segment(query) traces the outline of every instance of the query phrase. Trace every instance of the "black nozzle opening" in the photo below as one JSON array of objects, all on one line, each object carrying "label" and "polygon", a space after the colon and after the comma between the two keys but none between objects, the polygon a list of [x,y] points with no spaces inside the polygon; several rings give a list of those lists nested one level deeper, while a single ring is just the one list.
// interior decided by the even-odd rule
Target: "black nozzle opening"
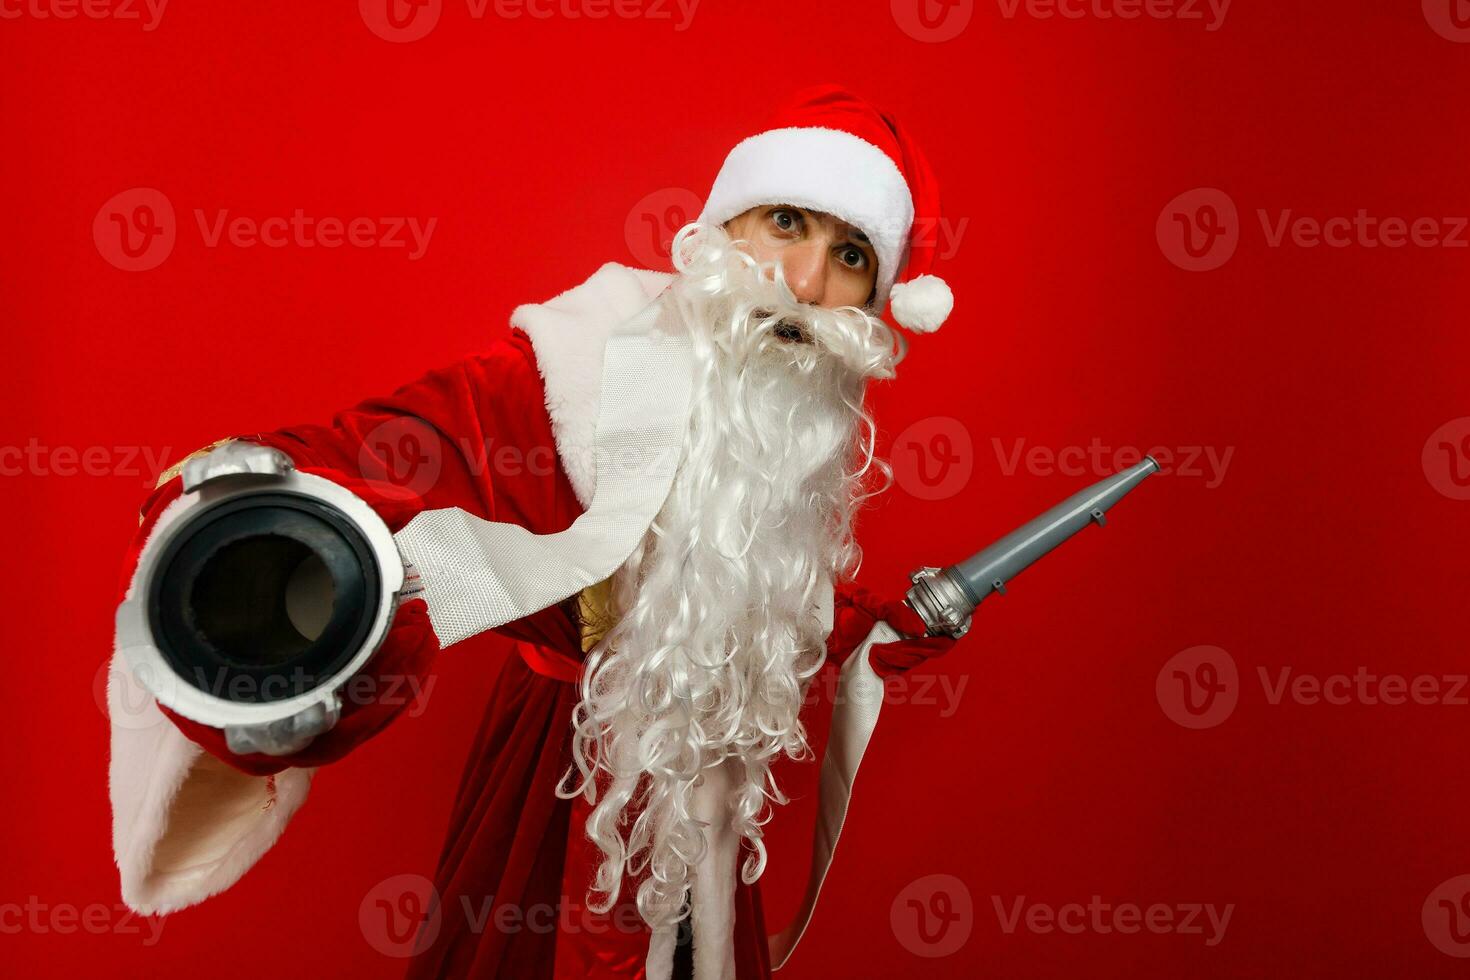
[{"label": "black nozzle opening", "polygon": [[149,594],[150,624],[159,649],[175,671],[188,682],[219,697],[237,701],[270,702],[307,692],[333,675],[354,657],[369,635],[380,604],[380,575],[364,535],[344,513],[318,499],[291,494],[267,492],[236,498],[199,516],[177,532],[165,551]]}]

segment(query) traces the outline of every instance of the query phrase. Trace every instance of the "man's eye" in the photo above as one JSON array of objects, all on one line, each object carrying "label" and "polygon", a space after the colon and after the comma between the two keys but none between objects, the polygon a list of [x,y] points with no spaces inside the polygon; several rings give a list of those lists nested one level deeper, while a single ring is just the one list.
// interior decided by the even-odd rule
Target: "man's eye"
[{"label": "man's eye", "polygon": [[842,251],[840,260],[851,268],[857,269],[861,269],[866,266],[867,258],[866,254],[861,249],[851,246],[849,246]]},{"label": "man's eye", "polygon": [[788,210],[778,210],[773,212],[770,217],[775,226],[783,231],[794,231],[799,225],[800,218],[795,212]]}]

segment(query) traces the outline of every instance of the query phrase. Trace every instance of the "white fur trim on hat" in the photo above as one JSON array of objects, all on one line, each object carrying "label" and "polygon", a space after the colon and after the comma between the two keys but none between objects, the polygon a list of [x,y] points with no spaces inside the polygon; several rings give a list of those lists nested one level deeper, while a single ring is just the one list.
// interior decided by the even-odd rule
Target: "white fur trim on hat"
[{"label": "white fur trim on hat", "polygon": [[936,276],[927,274],[918,276],[907,282],[895,284],[892,290],[891,311],[894,318],[901,326],[918,333],[928,333],[937,330],[945,321],[954,308],[954,298],[951,288],[944,280]]},{"label": "white fur trim on hat", "polygon": [[897,165],[881,149],[848,132],[821,127],[775,129],[745,139],[730,152],[713,185],[700,220],[719,225],[758,205],[785,204],[831,214],[859,228],[872,242],[879,264],[873,306],[882,311],[897,276],[915,214],[910,190]]}]

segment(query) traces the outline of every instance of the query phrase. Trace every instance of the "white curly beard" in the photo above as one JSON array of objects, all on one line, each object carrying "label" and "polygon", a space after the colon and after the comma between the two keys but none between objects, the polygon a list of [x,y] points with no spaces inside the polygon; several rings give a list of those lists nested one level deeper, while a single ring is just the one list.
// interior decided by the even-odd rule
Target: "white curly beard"
[{"label": "white curly beard", "polygon": [[810,753],[798,714],[807,681],[825,660],[825,636],[816,607],[829,582],[855,573],[860,554],[851,532],[859,505],[891,479],[886,466],[872,457],[873,426],[862,404],[867,379],[892,377],[903,343],[879,320],[857,309],[829,310],[798,303],[774,269],[760,267],[719,229],[689,225],[675,240],[676,279],[669,293],[692,337],[695,365],[692,415],[683,456],[669,496],[644,539],[613,579],[612,611],[617,622],[589,654],[574,719],[576,778],[569,772],[562,795],[584,794],[594,804],[586,832],[603,854],[588,906],[604,912],[617,901],[625,876],[637,883],[637,907],[651,927],[666,927],[686,915],[685,892],[706,844],[705,826],[690,809],[697,780],[717,765],[734,774],[728,823],[750,849],[741,872],[747,884],[760,876],[766,860],[761,826],[784,797],[770,776],[770,763],[782,752],[798,759]]}]

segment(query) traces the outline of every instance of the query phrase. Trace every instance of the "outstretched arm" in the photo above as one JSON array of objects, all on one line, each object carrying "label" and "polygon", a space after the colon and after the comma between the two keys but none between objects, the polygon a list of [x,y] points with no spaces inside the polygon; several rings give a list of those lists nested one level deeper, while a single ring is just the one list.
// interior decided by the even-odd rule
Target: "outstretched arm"
[{"label": "outstretched arm", "polygon": [[[540,379],[528,338],[516,333],[487,352],[338,414],[329,425],[309,425],[241,436],[283,450],[298,466],[346,486],[373,506],[395,531],[422,509],[457,506],[486,519],[518,523],[539,534],[562,529],[581,510],[557,460]],[[112,719],[110,785],[114,816],[113,836],[124,901],[140,912],[164,912],[191,905],[230,886],[271,847],[306,796],[316,767],[341,757],[390,723],[407,704],[348,699],[338,725],[290,756],[233,755],[219,730],[164,712],[116,657],[110,674],[109,706]],[[439,649],[422,602],[403,602],[388,637],[366,670],[384,677],[424,677]],[[123,589],[127,589],[138,556],[162,511],[181,494],[180,480],[172,473],[147,500],[123,570]],[[554,607],[501,630],[533,641],[567,625]],[[377,684],[363,689],[397,692],[406,685]]]}]

